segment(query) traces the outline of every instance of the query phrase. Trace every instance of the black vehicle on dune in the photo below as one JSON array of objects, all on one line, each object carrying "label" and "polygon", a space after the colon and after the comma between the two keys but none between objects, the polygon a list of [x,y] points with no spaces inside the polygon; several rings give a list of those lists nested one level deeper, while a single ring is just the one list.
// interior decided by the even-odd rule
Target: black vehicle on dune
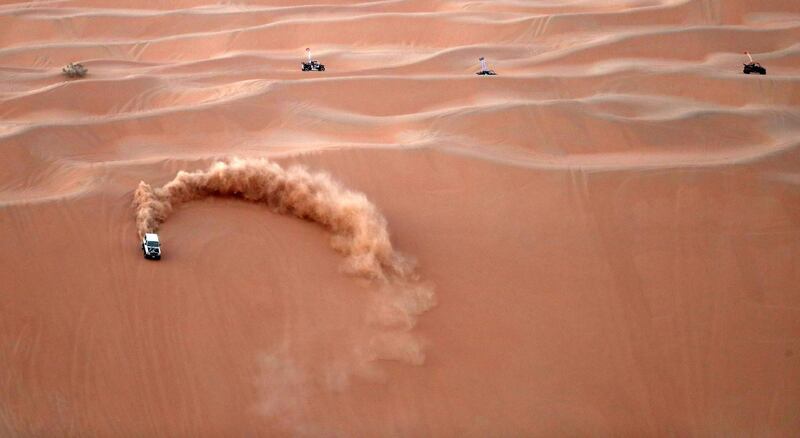
[{"label": "black vehicle on dune", "polygon": [[302,62],[302,71],[325,71],[325,66],[317,61],[315,60],[311,60],[313,61],[306,62]]},{"label": "black vehicle on dune", "polygon": [[743,74],[757,74],[766,75],[766,69],[758,63],[754,62],[743,64]]},{"label": "black vehicle on dune", "polygon": [[743,69],[743,74],[749,74],[753,73],[757,74],[766,75],[766,69],[759,63],[754,61],[753,57],[751,56],[750,52],[746,51],[744,53],[749,59],[749,63],[743,64],[744,68]]}]

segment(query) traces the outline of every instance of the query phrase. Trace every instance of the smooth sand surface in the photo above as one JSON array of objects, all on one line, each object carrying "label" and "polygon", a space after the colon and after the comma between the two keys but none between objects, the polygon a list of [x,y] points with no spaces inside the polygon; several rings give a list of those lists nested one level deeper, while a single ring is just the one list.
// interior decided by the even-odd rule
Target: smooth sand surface
[{"label": "smooth sand surface", "polygon": [[[800,427],[800,3],[795,0],[523,0],[255,1],[0,1],[0,312],[0,436],[796,436]],[[375,305],[384,293],[377,282],[345,274],[325,228],[238,199],[212,198],[180,205],[159,230],[165,254],[159,263],[142,259],[132,203],[139,180],[161,187],[180,170],[196,170],[233,156],[304,165],[366,195],[387,220],[395,249],[417,260],[419,280],[435,290],[437,305],[406,326],[376,327]],[[324,73],[299,71],[306,46],[328,67]],[[745,49],[768,69],[768,76],[742,75]],[[85,79],[66,80],[60,67],[79,61],[90,70]],[[479,56],[485,56],[498,77],[476,77]]]}]

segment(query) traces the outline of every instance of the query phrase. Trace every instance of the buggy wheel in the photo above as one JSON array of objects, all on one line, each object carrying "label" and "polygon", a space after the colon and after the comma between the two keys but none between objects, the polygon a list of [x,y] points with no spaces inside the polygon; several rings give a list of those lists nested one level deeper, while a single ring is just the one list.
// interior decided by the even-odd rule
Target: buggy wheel
[{"label": "buggy wheel", "polygon": [[322,65],[319,67],[319,71],[325,71],[325,69],[324,65]]}]

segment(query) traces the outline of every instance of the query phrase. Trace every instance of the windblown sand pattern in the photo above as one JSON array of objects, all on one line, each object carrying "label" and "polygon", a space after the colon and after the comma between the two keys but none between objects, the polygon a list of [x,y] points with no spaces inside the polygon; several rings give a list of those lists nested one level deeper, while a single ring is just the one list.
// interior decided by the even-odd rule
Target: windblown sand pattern
[{"label": "windblown sand pattern", "polygon": [[[800,2],[793,0],[546,0],[238,1],[0,1],[0,236],[0,436],[455,436],[794,436],[800,428],[800,209]],[[160,226],[165,259],[145,262],[138,247],[137,233]],[[306,46],[326,67],[326,72],[300,72]],[[745,50],[769,70],[766,76],[744,75]],[[131,198],[138,193],[154,203],[138,221],[132,214]],[[61,68],[77,62],[89,69],[85,78],[66,79]],[[276,198],[267,188],[280,179],[298,190]],[[498,76],[476,76],[482,56]]]}]

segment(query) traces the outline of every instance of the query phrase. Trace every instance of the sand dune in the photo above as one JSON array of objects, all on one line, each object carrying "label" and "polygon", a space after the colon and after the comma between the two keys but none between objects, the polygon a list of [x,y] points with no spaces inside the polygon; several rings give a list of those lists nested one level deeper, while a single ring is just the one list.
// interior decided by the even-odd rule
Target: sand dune
[{"label": "sand dune", "polygon": [[[793,0],[545,0],[209,1],[0,0],[0,226],[5,244],[0,252],[0,436],[794,436],[800,425],[800,239],[800,3]],[[165,246],[163,261],[143,261],[137,235],[156,226]],[[135,192],[168,209],[137,225],[133,202]],[[769,69],[766,76],[741,74],[745,49]],[[299,71],[306,46],[327,66],[324,73]],[[60,71],[70,61],[89,67],[87,78],[68,81]],[[499,76],[476,77],[479,56],[485,56]]]}]

